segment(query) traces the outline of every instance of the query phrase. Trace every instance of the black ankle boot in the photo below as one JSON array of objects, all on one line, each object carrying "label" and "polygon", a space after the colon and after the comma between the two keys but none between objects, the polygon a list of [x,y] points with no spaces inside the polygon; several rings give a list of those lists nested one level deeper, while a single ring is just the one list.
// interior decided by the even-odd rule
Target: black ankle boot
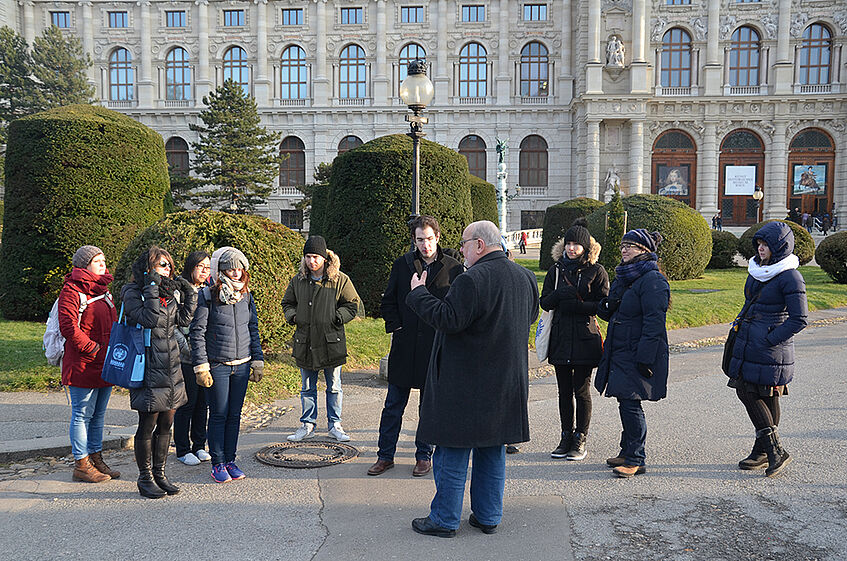
[{"label": "black ankle boot", "polygon": [[567,454],[571,447],[572,435],[573,435],[572,431],[565,431],[561,437],[560,442],[555,450],[551,452],[551,457],[558,459],[565,458]]},{"label": "black ankle boot", "polygon": [[786,450],[782,447],[776,427],[773,426],[757,431],[757,439],[760,435],[763,439],[768,460],[768,466],[765,471],[766,477],[774,477],[780,474],[784,467],[788,465],[792,459]]},{"label": "black ankle boot", "polygon": [[764,438],[760,438],[757,436],[750,454],[739,462],[738,465],[739,469],[746,470],[751,470],[760,469],[768,465],[768,457],[765,450]]},{"label": "black ankle boot", "polygon": [[164,497],[167,494],[155,484],[152,473],[152,441],[149,439],[140,439],[136,437],[134,443],[134,447],[135,457],[139,472],[137,484],[139,493],[143,496],[147,498],[155,499]]},{"label": "black ankle boot", "polygon": [[153,462],[152,473],[156,484],[169,495],[174,495],[179,493],[180,489],[169,481],[165,473],[165,466],[170,444],[170,432],[166,435],[153,435],[155,442],[153,450]]},{"label": "black ankle boot", "polygon": [[566,456],[566,460],[581,460],[585,458],[587,454],[586,447],[586,434],[581,432],[574,432],[573,435],[570,448]]}]

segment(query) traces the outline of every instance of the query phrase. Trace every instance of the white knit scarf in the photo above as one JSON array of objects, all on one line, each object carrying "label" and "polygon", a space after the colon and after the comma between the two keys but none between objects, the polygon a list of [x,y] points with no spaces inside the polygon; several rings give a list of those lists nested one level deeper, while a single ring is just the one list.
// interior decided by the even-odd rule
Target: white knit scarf
[{"label": "white knit scarf", "polygon": [[755,258],[750,259],[748,265],[748,273],[760,282],[765,282],[770,280],[781,273],[785,271],[798,268],[799,264],[799,260],[796,255],[790,254],[789,256],[775,263],[762,266],[758,264]]}]

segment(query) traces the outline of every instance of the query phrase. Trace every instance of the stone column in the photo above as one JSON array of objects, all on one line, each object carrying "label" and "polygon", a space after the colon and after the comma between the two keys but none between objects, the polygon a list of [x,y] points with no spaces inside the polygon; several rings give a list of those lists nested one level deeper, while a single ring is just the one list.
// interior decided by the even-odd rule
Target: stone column
[{"label": "stone column", "polygon": [[560,104],[567,105],[572,101],[573,91],[572,54],[572,10],[573,8],[571,0],[562,0],[561,7],[562,11],[561,18],[562,23],[561,32],[562,42],[561,65],[558,80],[558,89],[556,93]]},{"label": "stone column", "polygon": [[254,97],[259,107],[268,106],[270,102],[270,95],[271,85],[268,73],[269,68],[268,61],[268,47],[267,28],[268,24],[267,15],[267,0],[254,0],[256,7],[255,13],[256,15],[257,59],[256,69],[253,77],[253,86]]},{"label": "stone column", "polygon": [[792,61],[790,49],[790,38],[791,0],[779,0],[779,9],[777,39],[776,60],[773,66],[773,77],[771,81],[774,87],[774,95],[784,95],[792,93],[793,87],[793,82]]},{"label": "stone column", "polygon": [[137,59],[140,59],[139,64],[140,71],[137,84],[138,100],[138,106],[141,108],[152,108],[155,94],[155,90],[152,75],[151,25],[150,24],[150,2],[147,0],[143,0],[138,4],[140,16],[140,33],[141,37],[140,52],[136,53]]},{"label": "stone column", "polygon": [[602,94],[602,80],[603,62],[600,57],[600,29],[601,7],[601,0],[589,0],[588,13],[587,35],[588,39],[588,61],[586,65],[586,94]]},{"label": "stone column", "polygon": [[700,180],[697,187],[698,195],[697,207],[706,220],[710,222],[712,217],[718,212],[718,164],[719,164],[716,132],[716,122],[705,122],[703,136]]},{"label": "stone column", "polygon": [[198,57],[196,81],[195,86],[195,104],[202,105],[202,99],[212,90],[211,74],[210,70],[212,69],[209,56],[208,10],[208,0],[197,0],[195,3],[197,8],[198,50]]},{"label": "stone column", "polygon": [[719,15],[720,1],[708,1],[708,20],[707,37],[706,62],[703,68],[703,84],[706,96],[711,96],[722,95],[721,55],[719,49]]},{"label": "stone column", "polygon": [[329,102],[329,94],[330,82],[327,72],[327,58],[326,43],[327,27],[326,0],[314,0],[316,4],[316,16],[315,29],[318,39],[316,43],[316,71],[313,80],[313,105],[318,106],[326,106]]},{"label": "stone column", "polygon": [[647,41],[645,0],[633,0],[632,28],[632,58],[630,66],[630,91],[633,93],[649,93],[650,89],[650,85],[648,75],[649,66],[645,58],[645,45]]},{"label": "stone column", "polygon": [[497,105],[509,105],[511,102],[511,93],[510,88],[511,78],[509,66],[509,25],[510,21],[509,4],[509,0],[500,0],[499,5],[498,24],[499,22],[498,53],[496,85],[496,101]]},{"label": "stone column", "polygon": [[34,3],[30,0],[25,0],[21,3],[23,11],[23,31],[22,35],[31,49],[36,35],[34,15]]},{"label": "stone column", "polygon": [[[92,18],[92,4],[91,0],[84,0],[80,3],[81,7],[81,20],[77,27],[82,27],[82,41],[83,51],[94,59],[94,22]],[[98,65],[96,63],[86,71],[88,80],[88,84],[96,87],[98,83],[99,71]],[[100,92],[99,97],[105,99],[108,97],[107,92]]]},{"label": "stone column", "polygon": [[439,0],[437,6],[437,37],[436,70],[435,75],[433,80],[435,93],[433,101],[433,105],[447,105],[450,95],[450,70],[448,66],[447,34],[448,22],[448,0]]},{"label": "stone column", "polygon": [[387,70],[386,25],[386,0],[377,0],[376,27],[376,62],[375,71],[372,81],[373,85],[372,92],[373,101],[374,105],[387,105],[389,97],[389,78]]},{"label": "stone column", "polygon": [[600,193],[600,138],[599,130],[600,120],[591,119],[586,121],[586,176],[585,196],[590,198],[599,199]]},{"label": "stone column", "polygon": [[768,172],[765,178],[763,205],[763,219],[785,218],[788,211],[786,180],[788,176],[788,157],[786,137],[786,123],[778,121],[774,123],[773,139],[771,145],[770,154],[765,156],[771,160],[765,162],[765,167]]},{"label": "stone column", "polygon": [[644,182],[644,132],[643,128],[644,122],[641,120],[630,120],[630,156],[629,160],[630,182],[628,195],[645,193]]}]

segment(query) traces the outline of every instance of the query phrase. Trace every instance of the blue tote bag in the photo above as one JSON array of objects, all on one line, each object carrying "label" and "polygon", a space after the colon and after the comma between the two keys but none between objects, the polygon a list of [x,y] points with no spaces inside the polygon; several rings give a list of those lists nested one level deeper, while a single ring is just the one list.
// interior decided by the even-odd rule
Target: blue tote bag
[{"label": "blue tote bag", "polygon": [[149,330],[143,328],[139,325],[133,326],[127,325],[123,317],[124,308],[122,303],[120,315],[117,322],[113,323],[109,343],[101,377],[105,382],[128,389],[143,387],[145,363],[145,347],[149,345]]}]

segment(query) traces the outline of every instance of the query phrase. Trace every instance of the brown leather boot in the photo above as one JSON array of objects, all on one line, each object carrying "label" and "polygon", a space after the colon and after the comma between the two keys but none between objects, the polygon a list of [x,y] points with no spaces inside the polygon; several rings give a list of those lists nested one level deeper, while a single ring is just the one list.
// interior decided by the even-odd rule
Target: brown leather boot
[{"label": "brown leather boot", "polygon": [[91,462],[89,456],[87,456],[75,461],[75,466],[72,478],[75,481],[79,481],[93,483],[99,483],[112,479],[109,475],[98,471]]},{"label": "brown leather boot", "polygon": [[90,453],[89,457],[91,462],[96,469],[102,473],[109,475],[113,479],[118,479],[121,474],[119,471],[111,469],[102,459],[102,452]]}]

